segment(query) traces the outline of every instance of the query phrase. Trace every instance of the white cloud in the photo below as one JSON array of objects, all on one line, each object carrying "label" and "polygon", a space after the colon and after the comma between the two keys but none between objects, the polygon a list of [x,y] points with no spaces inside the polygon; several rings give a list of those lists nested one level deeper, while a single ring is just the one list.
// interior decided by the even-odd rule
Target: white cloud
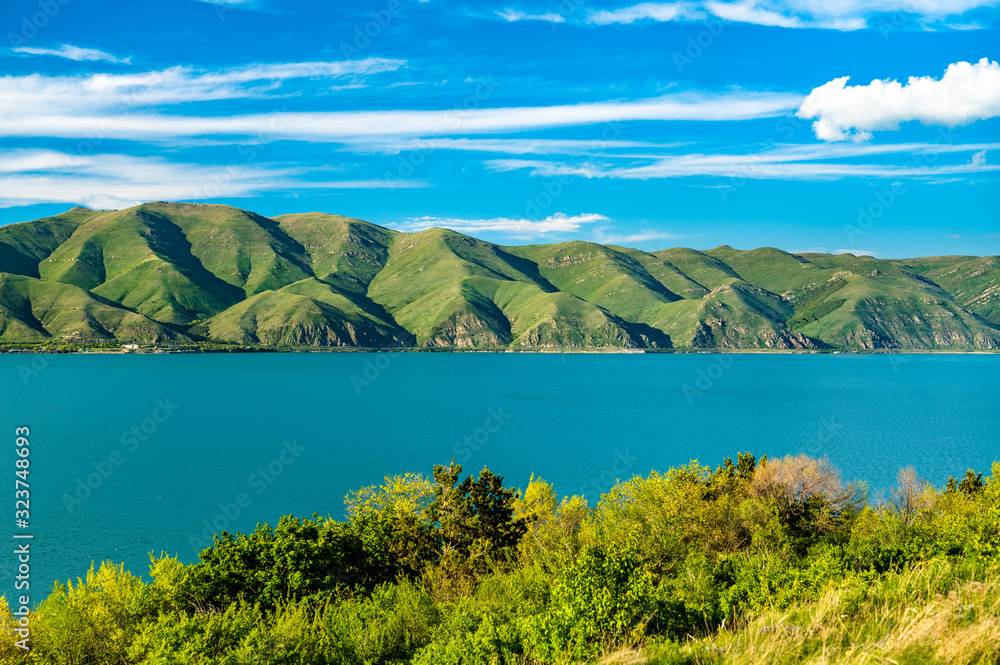
[{"label": "white cloud", "polygon": [[13,48],[13,52],[29,55],[47,55],[65,58],[76,61],[104,61],[127,64],[132,58],[118,58],[103,51],[64,44],[56,48],[43,48],[26,46]]},{"label": "white cloud", "polygon": [[633,6],[612,10],[602,10],[591,12],[586,22],[598,25],[617,24],[629,24],[643,20],[652,20],[660,22],[683,20],[692,20],[704,18],[704,13],[698,10],[694,4],[689,2],[675,2],[671,3],[659,2],[645,2]]},{"label": "white cloud", "polygon": [[980,168],[986,165],[986,155],[987,151],[984,149],[972,155],[970,162],[970,165],[975,168]]},{"label": "white cloud", "polygon": [[6,123],[15,118],[28,115],[51,118],[63,114],[81,117],[86,113],[215,100],[260,97],[285,81],[309,77],[337,78],[370,75],[398,70],[406,61],[377,58],[368,58],[354,61],[262,64],[205,72],[186,67],[174,67],[163,70],[125,74],[94,74],[70,76],[47,76],[39,74],[0,77],[0,122]]},{"label": "white cloud", "polygon": [[610,221],[608,217],[598,214],[584,214],[569,216],[562,213],[557,213],[541,220],[521,218],[465,219],[455,218],[421,217],[407,220],[399,229],[406,231],[420,231],[435,227],[442,227],[465,233],[493,232],[523,236],[536,236],[557,233],[570,233],[578,231],[585,225],[603,221]]},{"label": "white cloud", "polygon": [[804,18],[795,14],[768,8],[768,3],[761,3],[754,0],[741,0],[737,2],[722,2],[709,0],[704,6],[714,15],[729,21],[751,23],[760,25],[790,28],[820,28],[846,31],[866,28],[866,19],[855,17],[822,16],[818,18],[810,16]]},{"label": "white cloud", "polygon": [[767,26],[788,27],[802,27],[802,21],[796,17],[783,14],[758,7],[756,3],[751,0],[747,1],[729,3],[725,2],[705,2],[706,8],[715,15],[726,20],[738,22],[748,22]]},{"label": "white cloud", "polygon": [[126,76],[98,75],[87,77],[45,77],[38,75],[0,78],[0,136],[37,136],[75,138],[99,133],[106,138],[161,141],[222,135],[261,136],[277,139],[342,142],[361,137],[407,136],[411,137],[506,132],[648,120],[680,120],[719,121],[777,117],[799,107],[802,97],[796,94],[735,92],[721,94],[677,93],[650,99],[533,107],[426,110],[273,113],[230,116],[169,115],[141,112],[145,106],[264,95],[259,88],[248,87],[246,82],[316,75],[333,75],[392,70],[402,62],[370,59],[347,63],[301,63],[252,67],[198,75],[181,68]]},{"label": "white cloud", "polygon": [[257,4],[257,0],[197,0],[197,1],[209,4],[228,6],[244,9],[249,9],[254,8]]},{"label": "white cloud", "polygon": [[[846,86],[849,77],[837,78],[813,90],[802,104],[796,115],[801,118],[816,118],[813,128],[817,138],[827,141],[839,141],[855,138],[858,132],[869,132],[875,130],[897,130],[901,123],[914,120],[926,125],[957,126],[1000,115],[1000,64],[984,58],[977,63],[960,62],[949,65],[941,79],[926,77],[910,77],[905,85],[893,80],[876,80],[867,85]],[[859,134],[862,141],[871,134]]]},{"label": "white cloud", "polygon": [[557,13],[531,14],[521,11],[508,8],[502,11],[497,11],[496,15],[508,22],[525,21],[542,21],[554,23],[564,23],[566,18],[562,15]]},{"label": "white cloud", "polygon": [[[703,0],[699,2],[646,2],[623,8],[592,11],[586,22],[599,25],[614,24],[628,24],[647,19],[656,21],[701,20],[708,14],[729,21],[788,28],[816,28],[846,31],[880,26],[871,20],[880,14],[892,14],[892,30],[899,29],[900,17],[910,17],[915,20],[915,27],[929,28],[928,23],[939,22],[950,16],[959,16],[976,9],[995,7],[999,0],[739,0],[733,1]],[[953,22],[933,26],[939,28],[963,30],[982,28],[976,21],[961,23]]]},{"label": "white cloud", "polygon": [[957,16],[976,9],[993,7],[998,4],[996,0],[762,0],[762,4],[777,7],[785,5],[793,12],[806,13],[816,16],[844,17],[849,16],[863,16],[878,13],[900,12],[907,13],[930,19],[939,19],[951,16]]},{"label": "white cloud", "polygon": [[944,26],[950,29],[962,31],[968,31],[984,29],[986,26],[982,24],[975,22],[968,23],[950,23]]},{"label": "white cloud", "polygon": [[426,138],[394,137],[377,139],[367,138],[357,142],[350,141],[345,144],[345,148],[358,152],[395,154],[402,151],[419,150],[427,151],[444,150],[487,152],[518,155],[527,154],[567,154],[580,155],[634,148],[655,149],[677,147],[685,143],[656,143],[622,140],[608,140],[543,139],[523,138]]},{"label": "white cloud", "polygon": [[617,234],[606,235],[603,231],[599,231],[596,236],[596,242],[603,244],[626,245],[657,240],[675,239],[685,237],[651,229],[648,229],[637,233],[621,235]]},{"label": "white cloud", "polygon": [[82,157],[49,150],[0,150],[0,172],[3,176],[3,190],[0,194],[0,207],[45,203],[72,203],[98,208],[128,207],[142,201],[163,200],[194,200],[252,196],[262,192],[292,189],[358,189],[425,186],[421,181],[355,180],[319,180],[306,178],[308,171],[302,168],[277,165],[220,165],[173,163],[163,159],[112,154]]},{"label": "white cloud", "polygon": [[868,250],[850,249],[838,249],[834,250],[833,254],[852,254],[856,256],[861,256],[874,257],[878,256],[878,253],[873,251]]},{"label": "white cloud", "polygon": [[[1000,147],[1000,144],[903,144],[878,146],[849,144],[815,144],[786,146],[749,154],[699,153],[651,156],[645,165],[613,166],[588,162],[571,164],[549,161],[517,159],[501,159],[486,161],[487,167],[500,172],[519,170],[527,170],[533,175],[542,177],[565,176],[643,180],[701,176],[736,179],[835,180],[850,177],[897,177],[936,178],[940,176],[999,170],[999,166],[962,164],[928,167],[923,157],[932,154],[976,151]],[[883,155],[908,152],[916,156],[901,164],[831,163],[827,160]]]}]

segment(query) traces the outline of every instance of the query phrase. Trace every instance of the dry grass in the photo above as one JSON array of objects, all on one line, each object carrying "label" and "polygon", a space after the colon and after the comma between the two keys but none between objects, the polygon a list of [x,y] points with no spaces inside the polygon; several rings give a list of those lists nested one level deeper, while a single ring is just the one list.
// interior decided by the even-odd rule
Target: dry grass
[{"label": "dry grass", "polygon": [[976,570],[969,564],[954,565],[935,560],[923,566],[866,587],[862,585],[848,589],[830,589],[817,600],[784,612],[768,612],[737,631],[723,630],[703,639],[692,639],[681,645],[651,646],[643,652],[619,652],[606,656],[601,665],[644,663],[715,665],[801,664],[806,665],[944,664],[949,665],[983,665],[1000,663],[1000,573]]}]

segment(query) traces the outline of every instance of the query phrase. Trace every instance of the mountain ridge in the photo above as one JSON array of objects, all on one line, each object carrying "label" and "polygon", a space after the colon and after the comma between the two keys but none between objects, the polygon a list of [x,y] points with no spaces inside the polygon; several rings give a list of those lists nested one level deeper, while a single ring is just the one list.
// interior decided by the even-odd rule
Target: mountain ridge
[{"label": "mountain ridge", "polygon": [[884,259],[848,254],[790,253],[770,246],[741,251],[726,245],[703,251],[679,247],[654,251],[580,241],[512,246],[491,243],[441,227],[407,234],[354,218],[315,212],[266,217],[230,205],[156,202],[113,212],[76,207],[51,217],[0,227],[0,343],[36,343],[72,341],[215,342],[286,347],[332,347],[720,349],[1000,350],[1000,256],[954,256]]}]

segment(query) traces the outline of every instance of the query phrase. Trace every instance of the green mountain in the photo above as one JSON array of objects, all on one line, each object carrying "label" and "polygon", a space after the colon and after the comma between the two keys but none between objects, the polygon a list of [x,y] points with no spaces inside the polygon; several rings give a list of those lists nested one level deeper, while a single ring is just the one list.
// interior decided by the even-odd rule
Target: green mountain
[{"label": "green mountain", "polygon": [[493,244],[445,229],[402,234],[361,220],[322,213],[290,214],[269,218],[228,206],[156,202],[112,212],[76,208],[52,217],[0,227],[0,342],[201,341],[287,346],[519,348],[840,349],[1000,349],[1000,257],[949,256],[894,260],[849,255],[792,254],[771,247],[744,251],[725,246],[707,251],[679,248],[651,252],[579,241],[511,247]]}]

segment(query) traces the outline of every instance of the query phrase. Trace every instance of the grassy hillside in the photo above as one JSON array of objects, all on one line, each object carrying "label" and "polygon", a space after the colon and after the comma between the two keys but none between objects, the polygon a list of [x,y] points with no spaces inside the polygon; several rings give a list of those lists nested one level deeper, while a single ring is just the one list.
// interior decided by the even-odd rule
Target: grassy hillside
[{"label": "grassy hillside", "polygon": [[254,295],[194,327],[191,331],[214,340],[244,344],[265,344],[303,346],[355,346],[370,347],[403,346],[410,344],[410,337],[406,331],[398,327],[387,314],[362,296],[350,292],[342,295],[331,286],[314,278],[307,278],[275,291],[269,290]]},{"label": "grassy hillside", "polygon": [[[947,256],[892,261],[851,255],[792,254],[771,247],[744,251],[722,246],[705,252],[681,247],[652,252],[580,241],[508,248],[444,229],[404,234],[357,219],[322,213],[287,214],[269,218],[228,206],[155,202],[116,212],[76,208],[56,216],[0,228],[0,272],[49,286],[75,287],[54,298],[45,287],[33,284],[1,311],[5,342],[65,341],[76,338],[148,340],[186,336],[195,341],[284,346],[318,346],[506,348],[844,349],[953,350],[1000,349],[1000,257]],[[60,326],[40,326],[27,312],[40,310],[53,320],[61,306]],[[121,315],[128,325],[103,326],[102,319]]]},{"label": "grassy hillside", "polygon": [[72,285],[46,282],[34,278],[0,272],[0,340],[10,342],[42,342],[52,339],[82,342],[98,342],[110,340],[131,341],[145,340],[158,341],[187,341],[188,337],[165,325]]}]

